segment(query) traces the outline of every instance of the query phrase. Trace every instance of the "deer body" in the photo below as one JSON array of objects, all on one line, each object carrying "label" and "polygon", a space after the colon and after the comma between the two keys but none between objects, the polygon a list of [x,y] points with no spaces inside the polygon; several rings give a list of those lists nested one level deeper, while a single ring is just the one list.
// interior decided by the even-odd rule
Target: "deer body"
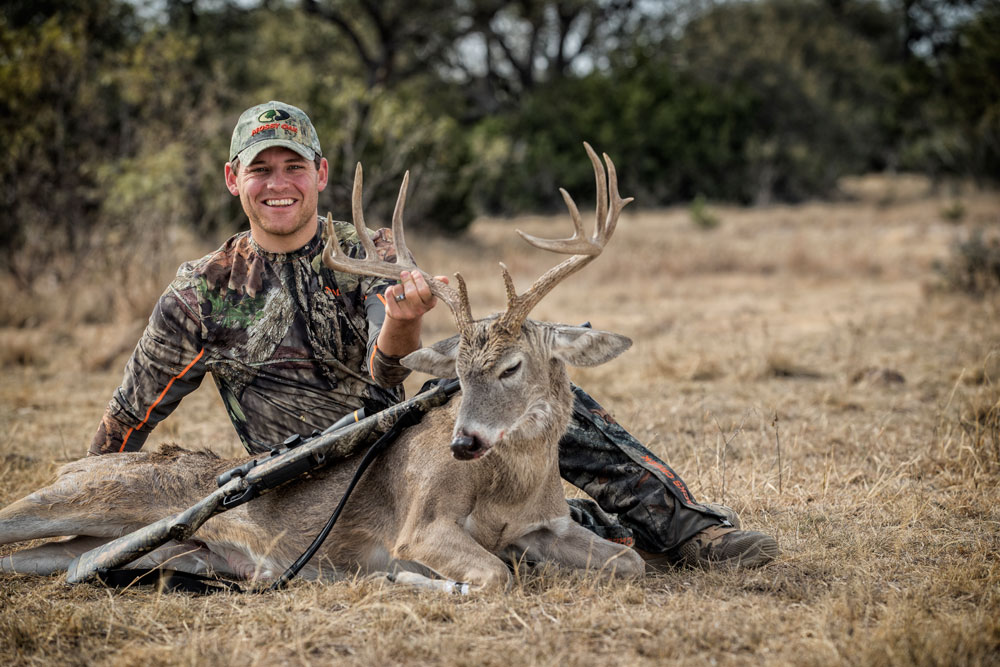
[{"label": "deer body", "polygon": [[[470,382],[473,391],[426,415],[421,423],[407,430],[364,476],[315,562],[303,573],[311,578],[400,569],[434,573],[481,588],[505,587],[511,578],[504,558],[523,555],[534,561],[550,560],[573,567],[606,567],[620,574],[640,574],[644,564],[635,552],[601,539],[570,521],[558,472],[558,438],[566,427],[572,400],[562,361],[543,361],[540,347],[532,347],[532,359],[520,348],[521,365],[542,365],[552,374],[528,389],[518,381],[509,391],[522,397],[519,416],[499,441],[473,460],[456,460],[447,446],[457,429],[489,430],[481,418],[462,423],[462,412],[476,412],[469,404],[478,392],[497,393],[484,382]],[[0,511],[0,543],[76,534],[78,538],[20,552],[0,560],[2,570],[44,574],[64,570],[78,553],[186,508],[215,489],[215,476],[242,462],[220,459],[210,454],[169,447],[160,452],[122,453],[82,459],[62,467],[57,481]],[[342,494],[360,457],[356,456],[210,519],[188,544],[171,544],[144,558],[143,565],[152,566],[173,557],[168,567],[199,573],[210,571],[242,578],[270,578],[280,573],[304,550]],[[609,338],[617,349],[628,344],[621,336],[572,327],[558,327],[597,341]],[[525,328],[544,331],[552,327],[528,321]],[[414,353],[441,361],[437,350]]]},{"label": "deer body", "polygon": [[[599,537],[571,521],[559,474],[558,441],[567,428],[573,401],[565,365],[592,366],[616,357],[630,345],[629,339],[613,333],[528,320],[528,311],[558,282],[593,259],[610,236],[625,201],[618,196],[614,167],[606,156],[609,177],[588,145],[598,184],[597,230],[592,240],[582,238],[577,208],[564,192],[577,231],[573,238],[555,242],[525,236],[532,244],[573,255],[545,274],[526,292],[518,296],[504,266],[509,308],[500,315],[473,321],[461,275],[458,291],[427,276],[433,292],[453,311],[460,334],[404,357],[405,366],[440,377],[459,377],[463,393],[410,428],[366,472],[321,551],[302,574],[314,578],[372,572],[403,572],[397,580],[450,591],[458,581],[481,590],[509,586],[511,576],[505,559],[523,558],[635,576],[645,570],[637,552]],[[216,489],[216,476],[241,463],[172,447],[158,453],[122,453],[87,458],[64,466],[55,482],[0,511],[0,544],[32,539],[73,535],[72,539],[25,550],[0,559],[3,571],[48,573],[65,570],[78,554],[191,506]],[[188,542],[168,544],[141,558],[137,565],[154,566],[169,561],[169,568],[197,573],[212,572],[241,578],[270,579],[282,573],[305,549],[345,490],[361,456],[355,456],[209,519]],[[367,252],[364,260],[343,258],[334,239],[324,253],[324,262],[338,271],[397,277],[401,268],[416,269],[404,240],[401,221],[406,178],[392,222],[399,260],[396,265],[377,260],[360,213],[360,164],[355,179],[353,218]]]}]

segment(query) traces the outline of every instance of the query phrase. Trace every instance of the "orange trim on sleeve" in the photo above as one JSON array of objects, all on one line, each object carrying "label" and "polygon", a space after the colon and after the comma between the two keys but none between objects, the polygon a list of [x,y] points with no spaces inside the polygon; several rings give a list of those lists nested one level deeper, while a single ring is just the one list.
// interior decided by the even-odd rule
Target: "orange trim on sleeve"
[{"label": "orange trim on sleeve", "polygon": [[[381,293],[375,293],[378,298],[382,303],[384,307],[387,307],[387,303],[385,298],[383,294]],[[365,298],[367,299],[367,295]]]},{"label": "orange trim on sleeve", "polygon": [[149,407],[142,422],[135,427],[129,429],[123,439],[119,452],[125,451],[125,446],[131,434],[134,430],[142,428],[147,422],[153,409],[159,404],[168,392],[175,380],[183,377],[202,357],[204,353],[204,348],[202,348],[194,359],[178,374],[169,381],[164,389],[153,403]]},{"label": "orange trim on sleeve", "polygon": [[369,359],[369,372],[370,376],[374,379],[374,372],[373,366],[375,355],[378,349],[376,343],[373,347],[372,353]]}]

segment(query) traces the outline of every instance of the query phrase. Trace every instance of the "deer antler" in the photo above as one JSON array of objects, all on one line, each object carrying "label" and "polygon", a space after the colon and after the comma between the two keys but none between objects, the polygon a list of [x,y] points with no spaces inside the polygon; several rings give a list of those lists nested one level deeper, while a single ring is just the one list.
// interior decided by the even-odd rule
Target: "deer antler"
[{"label": "deer antler", "polygon": [[417,267],[413,256],[405,242],[402,220],[409,177],[408,170],[404,175],[392,218],[392,231],[397,258],[395,264],[379,259],[364,220],[362,205],[362,186],[363,180],[362,167],[359,162],[356,168],[352,194],[352,221],[365,252],[364,259],[349,258],[344,254],[334,232],[330,213],[326,219],[328,241],[323,252],[323,262],[329,269],[351,274],[375,276],[398,280],[402,270],[418,271],[423,275],[432,293],[446,304],[452,312],[461,335],[472,329],[472,318],[465,281],[459,273],[454,274],[458,285],[457,290],[431,276]]},{"label": "deer antler", "polygon": [[574,201],[565,189],[559,188],[572,218],[574,229],[573,236],[565,239],[545,239],[533,236],[517,230],[518,234],[531,245],[547,251],[573,255],[541,275],[523,295],[517,295],[507,267],[500,262],[507,293],[507,309],[500,317],[496,325],[512,333],[518,331],[533,307],[556,285],[571,274],[577,271],[597,257],[613,233],[622,209],[634,198],[622,199],[618,191],[617,175],[613,162],[607,154],[602,154],[607,165],[607,174],[597,155],[589,144],[584,141],[584,146],[594,168],[597,191],[597,199],[595,233],[589,238],[585,238],[580,213]]}]

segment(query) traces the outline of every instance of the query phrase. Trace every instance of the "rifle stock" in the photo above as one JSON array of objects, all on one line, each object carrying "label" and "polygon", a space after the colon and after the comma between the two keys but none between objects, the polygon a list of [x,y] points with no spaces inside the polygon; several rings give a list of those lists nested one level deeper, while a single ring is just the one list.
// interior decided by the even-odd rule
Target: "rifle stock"
[{"label": "rifle stock", "polygon": [[404,415],[415,408],[422,414],[446,402],[458,389],[458,380],[453,380],[441,384],[414,397],[340,429],[321,435],[281,454],[265,459],[239,476],[232,477],[222,486],[186,510],[153,523],[82,554],[69,565],[66,583],[75,584],[90,581],[101,571],[121,567],[154,550],[171,540],[186,540],[212,516],[242,504],[305,473],[353,455],[387,431]]}]

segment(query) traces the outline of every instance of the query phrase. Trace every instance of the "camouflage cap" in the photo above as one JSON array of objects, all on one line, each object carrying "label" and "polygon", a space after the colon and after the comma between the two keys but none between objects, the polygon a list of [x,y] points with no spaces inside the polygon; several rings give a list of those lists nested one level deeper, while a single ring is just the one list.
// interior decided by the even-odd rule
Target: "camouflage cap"
[{"label": "camouflage cap", "polygon": [[241,163],[248,164],[262,151],[270,147],[281,146],[292,150],[311,161],[322,154],[319,140],[315,129],[305,112],[294,106],[277,101],[269,102],[251,107],[242,113],[233,132],[231,143],[229,161],[239,158]]}]

